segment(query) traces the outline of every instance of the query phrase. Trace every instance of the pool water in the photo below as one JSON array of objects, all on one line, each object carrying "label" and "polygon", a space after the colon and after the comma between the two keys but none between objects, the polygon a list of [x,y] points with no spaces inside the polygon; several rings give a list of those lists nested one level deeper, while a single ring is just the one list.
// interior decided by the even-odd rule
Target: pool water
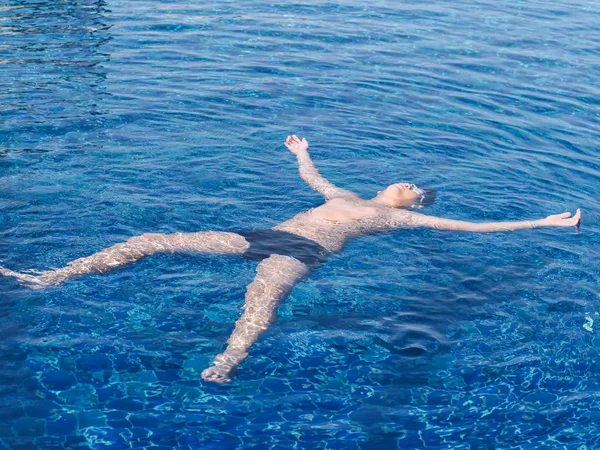
[{"label": "pool water", "polygon": [[594,0],[357,1],[159,0],[2,0],[0,14],[0,265],[16,270],[47,270],[144,232],[162,232],[267,228],[323,201],[299,177],[295,160],[281,143],[291,132],[308,138],[315,163],[330,181],[368,197],[389,183],[405,181],[438,189],[438,201],[423,213],[473,221],[532,219],[582,207],[582,229],[551,229],[478,235],[426,230],[401,231],[358,239],[294,290],[280,310],[280,318],[254,347],[232,383],[224,386],[201,382],[200,374],[221,351],[239,316],[246,285],[252,281],[256,263],[223,256],[154,256],[109,274],[80,277],[55,288],[31,291],[8,278],[0,278],[0,448],[25,449],[189,449],[596,448],[600,446],[600,329],[599,276],[600,9]]}]

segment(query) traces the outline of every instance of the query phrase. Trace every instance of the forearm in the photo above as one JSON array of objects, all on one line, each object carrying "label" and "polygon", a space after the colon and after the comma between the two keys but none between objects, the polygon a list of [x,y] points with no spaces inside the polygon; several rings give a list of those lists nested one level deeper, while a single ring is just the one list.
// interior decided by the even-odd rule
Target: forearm
[{"label": "forearm", "polygon": [[473,232],[504,232],[543,227],[569,227],[573,226],[578,227],[581,220],[581,212],[579,208],[573,217],[570,212],[552,215],[542,219],[525,221],[487,222],[472,222],[448,219],[438,217],[430,216],[408,211],[398,212],[392,216],[392,226],[424,227],[445,230],[449,230]]},{"label": "forearm", "polygon": [[471,222],[446,219],[441,219],[435,218],[436,220],[431,221],[431,228],[449,230],[472,232],[478,232],[482,233],[489,232],[505,232],[537,228],[544,225],[541,220],[520,221],[498,222]]},{"label": "forearm", "polygon": [[307,151],[303,151],[296,154],[298,163],[300,176],[311,188],[327,196],[335,186],[328,182],[319,172]]},{"label": "forearm", "polygon": [[312,189],[317,191],[323,195],[326,199],[331,199],[337,197],[355,198],[359,197],[355,193],[337,187],[325,179],[319,172],[313,163],[308,152],[308,143],[304,137],[301,141],[296,135],[288,136],[285,142],[286,147],[294,154],[296,155],[299,167],[300,174],[303,179]]}]

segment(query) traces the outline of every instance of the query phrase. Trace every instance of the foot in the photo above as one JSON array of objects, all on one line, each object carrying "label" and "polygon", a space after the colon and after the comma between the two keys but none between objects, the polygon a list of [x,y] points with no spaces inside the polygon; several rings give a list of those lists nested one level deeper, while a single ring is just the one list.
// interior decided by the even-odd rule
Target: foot
[{"label": "foot", "polygon": [[213,382],[223,384],[231,382],[230,376],[231,372],[228,368],[221,366],[215,365],[203,371],[201,376],[203,380],[209,382]]},{"label": "foot", "polygon": [[20,273],[7,269],[3,267],[0,267],[0,273],[1,275],[13,277],[26,286],[32,289],[39,289],[43,287],[50,285],[41,279],[41,277]]},{"label": "foot", "polygon": [[291,135],[293,136],[288,136],[285,142],[286,147],[293,153],[297,155],[308,150],[309,145],[306,139],[303,137],[301,141],[296,135]]},{"label": "foot", "polygon": [[228,348],[226,351],[216,356],[212,367],[210,367],[202,372],[202,380],[224,384],[231,381],[231,376],[235,374],[239,365],[248,355],[248,353],[242,350]]}]

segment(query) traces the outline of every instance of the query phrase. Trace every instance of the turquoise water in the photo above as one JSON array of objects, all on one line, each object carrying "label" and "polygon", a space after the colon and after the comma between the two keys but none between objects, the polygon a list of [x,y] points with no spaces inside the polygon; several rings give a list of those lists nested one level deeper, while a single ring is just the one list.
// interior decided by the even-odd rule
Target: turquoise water
[{"label": "turquoise water", "polygon": [[483,235],[415,230],[358,239],[294,290],[280,311],[280,318],[253,349],[233,383],[223,386],[202,383],[199,375],[225,344],[241,309],[245,287],[253,278],[255,263],[224,257],[158,255],[109,274],[85,276],[48,290],[31,291],[0,277],[0,448],[93,449],[149,448],[158,449],[312,448],[347,449],[434,448],[597,448],[600,413],[599,199],[600,10],[596,1],[371,1],[261,2],[254,0],[208,2],[138,0],[2,1],[0,10],[0,265],[19,270],[54,268],[140,233],[267,228],[322,200],[300,180],[294,159],[281,143],[290,132],[308,137],[316,164],[330,181],[368,197],[389,183],[404,181],[437,188],[438,198],[427,214],[470,220],[520,220],[583,208],[582,230],[552,229]]}]

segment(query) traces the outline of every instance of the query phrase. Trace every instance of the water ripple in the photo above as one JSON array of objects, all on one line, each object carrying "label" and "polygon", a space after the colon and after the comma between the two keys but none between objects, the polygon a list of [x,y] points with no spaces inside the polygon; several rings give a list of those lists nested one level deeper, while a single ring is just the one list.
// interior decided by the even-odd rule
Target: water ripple
[{"label": "water ripple", "polygon": [[20,449],[143,445],[170,448],[312,448],[325,442],[341,448],[517,448],[596,447],[599,400],[597,250],[600,246],[598,180],[599,12],[593,0],[509,2],[472,1],[444,2],[309,2],[101,0],[13,2],[0,5],[0,264],[19,270],[52,268],[140,233],[269,227],[321,201],[300,179],[293,159],[280,143],[289,132],[309,136],[314,161],[329,180],[368,197],[390,182],[409,181],[438,189],[438,201],[425,213],[469,220],[522,220],[581,207],[584,213],[581,231],[545,229],[511,234],[469,235],[418,230],[369,237],[355,242],[293,291],[279,317],[229,387],[200,384],[198,375],[223,348],[243,303],[244,288],[252,279],[254,265],[224,257],[162,255],[103,276],[89,276],[52,290],[29,292],[8,279],[0,279],[0,382],[0,443]]}]

